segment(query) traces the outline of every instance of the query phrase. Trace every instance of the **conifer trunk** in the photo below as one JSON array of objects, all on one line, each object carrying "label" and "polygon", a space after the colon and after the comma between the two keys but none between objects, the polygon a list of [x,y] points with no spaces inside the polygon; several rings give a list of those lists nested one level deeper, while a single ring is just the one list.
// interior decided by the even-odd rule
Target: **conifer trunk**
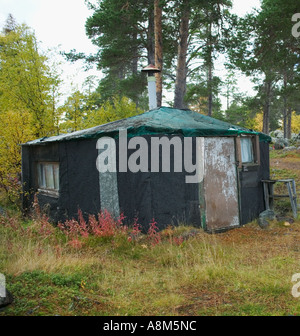
[{"label": "conifer trunk", "polygon": [[155,64],[155,47],[154,20],[154,6],[150,6],[148,21],[148,29],[147,44],[148,60],[148,64]]},{"label": "conifer trunk", "polygon": [[154,5],[154,21],[155,43],[155,66],[162,71],[160,73],[156,73],[156,85],[157,105],[159,107],[161,107],[162,103],[162,79],[163,57],[163,50],[162,29],[162,9],[159,4],[160,0],[155,0]]},{"label": "conifer trunk", "polygon": [[291,139],[292,135],[292,129],[291,131],[292,125],[292,109],[293,108],[289,107],[287,113],[287,139]]},{"label": "conifer trunk", "polygon": [[208,28],[207,44],[208,52],[208,58],[207,62],[208,70],[207,80],[208,98],[208,116],[212,116],[213,95],[212,91],[213,85],[213,70],[212,51],[212,43],[211,39],[212,31],[212,25],[213,24],[209,23]]},{"label": "conifer trunk", "polygon": [[286,94],[287,82],[287,76],[285,72],[284,77],[284,88],[283,105],[283,122],[284,138],[287,138],[287,98]]},{"label": "conifer trunk", "polygon": [[272,90],[272,81],[266,79],[265,82],[265,97],[266,95],[265,101],[263,115],[263,133],[268,134],[269,134],[270,113],[271,92]]},{"label": "conifer trunk", "polygon": [[180,108],[178,109],[186,108],[184,101],[186,90],[187,67],[186,63],[187,59],[188,44],[189,30],[190,10],[189,1],[186,1],[182,13],[181,21],[180,26],[180,32],[178,50],[178,55],[176,76],[175,91],[174,104],[174,108]]}]

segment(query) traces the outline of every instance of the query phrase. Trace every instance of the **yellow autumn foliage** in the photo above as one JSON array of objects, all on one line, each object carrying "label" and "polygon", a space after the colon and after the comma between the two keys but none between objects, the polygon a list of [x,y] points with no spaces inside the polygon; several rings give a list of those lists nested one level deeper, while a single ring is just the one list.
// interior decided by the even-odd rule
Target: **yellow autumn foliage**
[{"label": "yellow autumn foliage", "polygon": [[295,111],[294,113],[293,111],[292,116],[291,129],[292,133],[298,134],[300,131],[300,115],[297,115]]},{"label": "yellow autumn foliage", "polygon": [[84,125],[86,128],[104,124],[118,120],[130,117],[142,113],[142,110],[137,109],[136,104],[126,97],[120,97],[116,96],[110,101],[105,102],[101,108],[97,110],[88,112],[85,120]]},{"label": "yellow autumn foliage", "polygon": [[[254,130],[258,132],[261,132],[263,128],[263,113],[257,113],[255,117],[253,119],[249,119],[247,122],[246,127]],[[297,134],[300,132],[300,115],[297,115],[295,111],[292,113],[291,128],[291,132]]]},{"label": "yellow autumn foliage", "polygon": [[257,113],[253,119],[248,119],[245,126],[246,127],[253,130],[258,132],[262,132],[263,126],[263,113]]},{"label": "yellow autumn foliage", "polygon": [[9,200],[14,202],[18,199],[21,188],[20,182],[21,162],[21,144],[30,140],[33,136],[30,125],[32,116],[27,110],[9,110],[0,112],[0,122],[1,126],[0,131],[0,186],[6,190]]},{"label": "yellow autumn foliage", "polygon": [[51,74],[50,68],[47,64],[47,57],[39,51],[38,44],[34,34],[28,26],[24,25],[17,25],[12,31],[5,33],[0,33],[0,123],[0,190],[5,190],[8,197],[13,202],[19,199],[19,193],[21,189],[20,181],[21,169],[21,144],[39,137],[54,134],[57,128],[56,126],[58,115],[55,106],[55,91],[58,84],[58,79]]}]

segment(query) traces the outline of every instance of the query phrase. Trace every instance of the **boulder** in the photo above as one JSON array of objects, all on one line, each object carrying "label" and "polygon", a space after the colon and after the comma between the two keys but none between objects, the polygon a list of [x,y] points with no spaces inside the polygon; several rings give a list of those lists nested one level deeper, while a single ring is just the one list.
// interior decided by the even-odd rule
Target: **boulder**
[{"label": "boulder", "polygon": [[275,149],[279,150],[284,148],[288,146],[289,146],[289,141],[287,139],[281,138],[277,138],[279,139],[276,139],[274,147],[275,147]]},{"label": "boulder", "polygon": [[275,130],[274,132],[274,136],[277,138],[284,138],[284,133],[280,130]]},{"label": "boulder", "polygon": [[259,226],[263,229],[266,229],[269,225],[269,221],[272,221],[276,219],[275,212],[269,209],[264,211],[259,215],[258,222]]},{"label": "boulder", "polygon": [[286,151],[290,151],[295,150],[298,148],[295,146],[288,146],[290,147],[286,147],[282,150],[285,152]]}]

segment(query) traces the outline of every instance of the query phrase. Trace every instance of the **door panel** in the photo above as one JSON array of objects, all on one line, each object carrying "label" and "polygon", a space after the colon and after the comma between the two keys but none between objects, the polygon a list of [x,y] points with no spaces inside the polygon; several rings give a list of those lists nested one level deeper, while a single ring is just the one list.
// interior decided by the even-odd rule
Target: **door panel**
[{"label": "door panel", "polygon": [[240,225],[239,214],[238,188],[237,185],[237,173],[235,155],[235,151],[234,138],[222,138],[205,138],[205,172],[204,185],[206,208],[206,229],[209,231],[231,228]]}]

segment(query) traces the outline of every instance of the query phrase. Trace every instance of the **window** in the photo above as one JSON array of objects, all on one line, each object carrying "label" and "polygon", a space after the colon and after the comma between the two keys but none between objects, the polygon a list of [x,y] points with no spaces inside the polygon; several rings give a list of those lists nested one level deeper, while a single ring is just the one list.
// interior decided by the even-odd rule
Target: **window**
[{"label": "window", "polygon": [[259,136],[257,135],[243,135],[241,136],[236,138],[236,143],[237,153],[236,160],[237,158],[238,167],[240,168],[252,165],[259,165],[260,163],[260,155],[259,140]]},{"label": "window", "polygon": [[246,138],[241,138],[241,147],[242,163],[249,163],[254,162],[254,158],[253,145],[252,139],[249,137],[244,137]]},{"label": "window", "polygon": [[42,191],[51,191],[53,192],[58,193],[59,187],[59,164],[57,163],[50,163],[42,162],[37,164],[38,188]]}]

